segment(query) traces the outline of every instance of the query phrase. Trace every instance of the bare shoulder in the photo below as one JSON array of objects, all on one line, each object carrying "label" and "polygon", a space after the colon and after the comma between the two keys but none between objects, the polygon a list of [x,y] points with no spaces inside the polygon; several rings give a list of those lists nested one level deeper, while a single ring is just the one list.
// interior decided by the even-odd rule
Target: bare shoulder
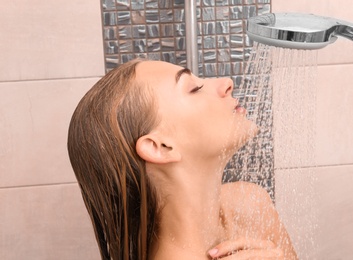
[{"label": "bare shoulder", "polygon": [[227,183],[222,185],[222,191],[221,196],[222,203],[228,207],[229,206],[233,208],[243,209],[245,211],[249,210],[253,211],[254,209],[265,208],[273,209],[274,207],[271,199],[268,193],[265,189],[258,185],[253,183],[238,181],[240,182]]},{"label": "bare shoulder", "polygon": [[222,209],[227,222],[232,225],[236,225],[246,233],[251,233],[253,237],[264,239],[269,239],[274,229],[277,229],[279,222],[278,214],[270,197],[267,191],[257,184],[245,182],[237,182],[233,183],[228,183],[223,185],[221,198],[222,204]]},{"label": "bare shoulder", "polygon": [[277,211],[273,203],[271,198],[266,190],[260,186],[256,184],[245,182],[235,182],[222,185],[221,199],[222,203],[222,207],[226,218],[231,225],[237,225],[239,229],[243,231],[243,234],[249,234],[254,237],[260,239],[267,239],[273,241],[276,245],[284,250],[285,259],[297,259],[297,257],[289,236],[284,226],[281,222]]}]

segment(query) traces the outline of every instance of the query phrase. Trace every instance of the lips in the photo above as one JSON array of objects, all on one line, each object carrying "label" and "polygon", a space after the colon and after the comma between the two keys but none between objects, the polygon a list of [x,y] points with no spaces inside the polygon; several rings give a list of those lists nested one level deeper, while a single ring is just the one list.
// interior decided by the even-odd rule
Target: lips
[{"label": "lips", "polygon": [[236,110],[240,108],[241,106],[239,103],[238,99],[235,99],[235,105],[234,110]]},{"label": "lips", "polygon": [[246,109],[240,105],[238,100],[236,100],[236,105],[235,103],[234,111],[232,112],[242,113],[246,113]]}]

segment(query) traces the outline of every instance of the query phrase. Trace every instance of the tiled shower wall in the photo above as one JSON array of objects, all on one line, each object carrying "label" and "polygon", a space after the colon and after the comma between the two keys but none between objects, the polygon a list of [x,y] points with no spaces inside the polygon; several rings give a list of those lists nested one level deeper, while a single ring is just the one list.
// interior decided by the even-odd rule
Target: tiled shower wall
[{"label": "tiled shower wall", "polygon": [[[143,0],[139,1],[121,0],[102,0],[102,12],[105,59],[106,70],[108,71],[120,64],[137,57],[142,57],[155,60],[161,60],[184,66],[186,65],[186,52],[184,0]],[[205,77],[242,75],[244,63],[252,45],[245,33],[245,27],[246,19],[257,14],[268,13],[270,9],[270,0],[197,0],[197,5],[199,64],[199,75]]]},{"label": "tiled shower wall", "polygon": [[[105,62],[106,71],[137,57],[166,61],[182,66],[186,66],[187,52],[186,54],[185,5],[184,0],[147,0],[143,1],[117,0],[102,0],[102,16]],[[246,34],[246,20],[250,17],[270,12],[271,7],[270,0],[197,0],[196,4],[198,45],[199,69],[198,73],[200,77],[230,77],[234,80],[235,90],[242,98],[240,87],[243,82],[243,76],[253,43]],[[274,190],[273,169],[273,149],[268,149],[260,155],[266,159],[251,160],[257,156],[249,154],[248,147],[235,155],[225,170],[224,181],[233,181],[241,179],[258,183],[267,189],[273,197]],[[255,161],[269,162],[266,167],[259,168]],[[242,174],[243,163],[248,164],[246,168],[246,174]],[[251,114],[251,107],[246,107]],[[267,142],[273,142],[270,137]],[[266,146],[272,147],[272,144]]]}]

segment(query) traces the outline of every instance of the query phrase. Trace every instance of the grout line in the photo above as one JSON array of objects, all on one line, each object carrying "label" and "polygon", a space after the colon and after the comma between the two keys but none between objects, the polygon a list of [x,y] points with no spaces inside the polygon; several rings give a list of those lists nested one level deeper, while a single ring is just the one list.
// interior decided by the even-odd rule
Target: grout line
[{"label": "grout line", "polygon": [[14,186],[10,186],[0,187],[0,190],[10,189],[21,188],[27,188],[38,187],[51,186],[68,185],[77,184],[77,182],[64,182],[60,183],[55,183],[41,184],[25,185]]},{"label": "grout line", "polygon": [[[10,189],[21,188],[27,188],[38,187],[51,186],[68,185],[77,184],[77,182],[63,182],[61,183],[54,183],[42,184],[26,185],[12,186],[0,187],[0,190]],[[314,168],[316,169],[320,168],[335,167],[342,167],[353,166],[353,163],[349,164],[343,164],[327,165],[307,166],[301,167],[281,168],[274,168],[274,170],[287,170],[306,169]]]},{"label": "grout line", "polygon": [[32,79],[14,80],[0,81],[0,85],[2,83],[8,83],[25,82],[34,82],[41,81],[64,80],[72,80],[89,79],[100,78],[104,76],[102,75],[99,75],[95,76],[91,76],[81,77],[77,77],[59,78],[55,78],[37,79]]},{"label": "grout line", "polygon": [[338,63],[326,64],[325,63],[323,64],[317,63],[317,65],[318,67],[323,66],[330,66],[341,65],[345,65],[350,66],[348,65],[353,65],[353,62],[346,62],[342,63]]},{"label": "grout line", "polygon": [[323,165],[317,165],[307,166],[297,167],[281,168],[276,168],[275,166],[274,170],[289,170],[304,169],[308,169],[313,168],[317,169],[320,168],[337,167],[342,167],[353,166],[353,163],[349,163],[345,164],[339,164]]}]

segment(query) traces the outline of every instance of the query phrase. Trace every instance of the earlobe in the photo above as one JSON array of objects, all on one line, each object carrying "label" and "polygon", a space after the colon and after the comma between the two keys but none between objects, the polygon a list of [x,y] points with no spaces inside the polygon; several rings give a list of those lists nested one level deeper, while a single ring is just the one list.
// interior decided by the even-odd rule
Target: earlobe
[{"label": "earlobe", "polygon": [[153,135],[149,134],[139,138],[136,144],[136,150],[139,156],[144,160],[151,163],[159,164],[163,164],[180,161],[181,157],[179,152],[178,152],[171,146],[164,143],[159,140],[159,138]]}]

